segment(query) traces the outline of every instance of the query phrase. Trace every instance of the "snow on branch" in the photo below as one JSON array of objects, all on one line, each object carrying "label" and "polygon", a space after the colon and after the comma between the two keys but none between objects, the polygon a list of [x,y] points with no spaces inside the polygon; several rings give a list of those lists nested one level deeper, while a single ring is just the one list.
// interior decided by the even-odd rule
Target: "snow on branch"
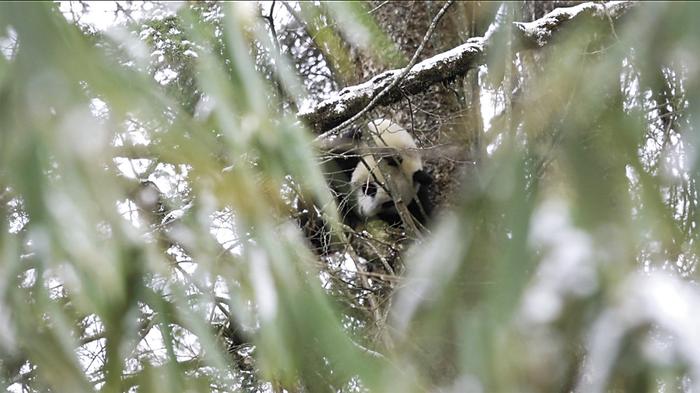
[{"label": "snow on branch", "polygon": [[[419,93],[436,83],[453,79],[484,63],[488,44],[484,37],[469,38],[466,43],[422,61],[411,68],[400,82],[391,88],[378,100],[377,105],[387,105],[399,101],[402,97]],[[296,116],[317,132],[327,131],[339,125],[361,111],[382,91],[401,75],[404,69],[397,69],[384,72],[361,84],[346,87],[335,93],[329,98],[308,109],[299,112]],[[514,22],[515,31],[524,47],[542,47],[549,42],[553,34],[570,21],[580,18],[591,18],[614,21],[623,15],[634,3],[633,1],[613,1],[605,3],[586,2],[572,7],[556,9],[539,19],[528,23]],[[317,137],[317,142],[333,136],[324,134]]]},{"label": "snow on branch", "polygon": [[597,20],[616,20],[623,15],[635,3],[631,1],[612,1],[605,3],[599,3],[589,2],[570,7],[555,9],[541,18],[531,22],[513,22],[517,33],[525,46],[536,47],[542,47],[548,43],[551,38],[553,33],[568,22],[575,19],[591,18]]},{"label": "snow on branch", "polygon": [[[377,104],[386,105],[399,101],[404,95],[411,95],[419,93],[435,83],[462,75],[476,64],[481,64],[480,58],[484,52],[484,41],[482,37],[469,38],[466,43],[418,63],[405,75],[402,81],[387,91]],[[395,69],[378,74],[368,81],[357,85],[347,87],[337,92],[330,98],[305,111],[300,111],[297,116],[317,131],[325,131],[338,125],[360,111],[371,102],[374,96],[391,84],[395,78],[401,75],[403,69]]]}]

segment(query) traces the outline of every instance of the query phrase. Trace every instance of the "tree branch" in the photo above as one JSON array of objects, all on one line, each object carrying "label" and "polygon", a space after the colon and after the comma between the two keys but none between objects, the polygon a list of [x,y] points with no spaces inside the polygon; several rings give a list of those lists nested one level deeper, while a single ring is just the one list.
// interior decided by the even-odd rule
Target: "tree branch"
[{"label": "tree branch", "polygon": [[333,133],[337,133],[357,120],[375,106],[377,102],[393,88],[399,84],[410,71],[415,64],[422,53],[426,44],[432,35],[438,23],[447,10],[452,4],[454,0],[448,0],[433,19],[423,39],[409,63],[401,72],[398,76],[392,79],[388,86],[379,91],[365,107],[352,117],[328,132]]},{"label": "tree branch", "polygon": [[603,21],[611,19],[616,20],[626,13],[627,10],[637,2],[631,1],[612,1],[605,3],[599,3],[589,2],[570,7],[555,9],[541,18],[534,21],[525,23],[521,22],[514,22],[515,32],[519,37],[524,48],[537,48],[545,46],[551,39],[553,33],[557,31],[562,27],[575,19],[591,19]]},{"label": "tree branch", "polygon": [[[470,70],[483,64],[490,41],[481,36],[468,39],[466,43],[422,61],[412,67],[386,71],[361,84],[346,87],[335,93],[332,97],[298,113],[297,117],[318,132],[325,132],[316,139],[316,143],[323,144],[325,140],[334,137],[346,122],[371,105],[388,105],[398,101],[407,95],[413,95],[423,91],[431,85],[466,74]],[[609,17],[616,21],[622,16],[636,3],[632,1],[612,1],[605,3],[586,2],[573,7],[558,8],[539,19],[529,23],[513,22],[513,31],[517,38],[515,50],[541,47],[549,43],[554,34],[562,27],[575,19],[585,19],[589,18],[604,21]]]}]

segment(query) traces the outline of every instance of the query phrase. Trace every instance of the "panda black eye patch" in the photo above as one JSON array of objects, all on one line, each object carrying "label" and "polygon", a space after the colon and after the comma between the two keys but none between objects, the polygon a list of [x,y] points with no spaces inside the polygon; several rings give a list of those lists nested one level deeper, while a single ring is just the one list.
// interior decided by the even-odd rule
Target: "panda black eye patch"
[{"label": "panda black eye patch", "polygon": [[388,165],[394,167],[398,167],[402,164],[403,160],[404,159],[400,156],[391,156],[389,157],[388,158]]},{"label": "panda black eye patch", "polygon": [[367,182],[364,188],[364,193],[369,196],[372,197],[374,197],[376,195],[377,191],[377,184],[373,182]]},{"label": "panda black eye patch", "polygon": [[427,185],[432,183],[432,178],[428,173],[423,170],[417,170],[413,175],[413,181],[422,184]]}]

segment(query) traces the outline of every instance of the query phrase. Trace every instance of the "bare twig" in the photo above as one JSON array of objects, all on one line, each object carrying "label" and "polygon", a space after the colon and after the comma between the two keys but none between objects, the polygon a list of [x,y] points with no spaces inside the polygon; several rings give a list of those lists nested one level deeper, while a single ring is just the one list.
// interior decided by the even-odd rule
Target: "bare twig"
[{"label": "bare twig", "polygon": [[368,14],[370,14],[378,10],[388,3],[389,3],[389,0],[387,0],[382,3],[378,5],[374,8],[372,10],[368,11]]},{"label": "bare twig", "polygon": [[278,50],[279,50],[279,43],[277,34],[273,17],[273,15],[276,3],[276,0],[273,0],[271,5],[270,7],[269,14],[263,17],[268,23],[271,31],[272,39],[273,43]]}]

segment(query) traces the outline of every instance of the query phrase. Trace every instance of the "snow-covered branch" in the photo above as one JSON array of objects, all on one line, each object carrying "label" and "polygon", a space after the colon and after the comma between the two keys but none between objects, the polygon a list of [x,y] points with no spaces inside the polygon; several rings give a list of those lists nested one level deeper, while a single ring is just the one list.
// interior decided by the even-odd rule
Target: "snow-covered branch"
[{"label": "snow-covered branch", "polygon": [[[466,43],[418,63],[407,73],[402,81],[388,91],[376,104],[387,105],[398,101],[405,95],[417,94],[433,84],[464,74],[476,64],[481,64],[480,58],[484,52],[484,41],[481,37],[469,38]],[[403,69],[396,69],[384,72],[363,83],[345,88],[337,92],[330,98],[305,111],[300,111],[297,116],[317,131],[325,131],[338,125],[360,111],[371,102],[374,96],[391,84],[395,78],[401,74]]]},{"label": "snow-covered branch", "polygon": [[[402,97],[419,93],[436,83],[449,80],[465,74],[471,69],[483,64],[488,46],[487,40],[483,37],[469,38],[466,43],[436,55],[417,64],[405,75],[404,79],[388,90],[376,104],[386,105],[399,101]],[[402,74],[403,68],[384,72],[361,84],[345,87],[326,100],[319,103],[315,106],[299,112],[298,117],[317,132],[324,132],[337,126],[361,111],[382,91]],[[606,3],[586,2],[573,7],[558,8],[539,19],[528,23],[514,22],[514,29],[524,47],[541,47],[549,42],[553,34],[570,21],[581,18],[595,18],[602,21],[618,19],[633,5],[634,1],[613,1]],[[317,141],[333,137],[327,133],[318,137]]]},{"label": "snow-covered branch", "polygon": [[628,9],[636,3],[632,1],[613,1],[605,3],[586,2],[575,6],[563,8],[558,8],[538,19],[534,21],[525,23],[521,22],[514,22],[515,31],[521,40],[523,45],[527,47],[541,47],[547,44],[554,33],[570,21],[589,18],[594,20],[605,21],[609,18],[610,20],[615,21],[625,14]]}]

